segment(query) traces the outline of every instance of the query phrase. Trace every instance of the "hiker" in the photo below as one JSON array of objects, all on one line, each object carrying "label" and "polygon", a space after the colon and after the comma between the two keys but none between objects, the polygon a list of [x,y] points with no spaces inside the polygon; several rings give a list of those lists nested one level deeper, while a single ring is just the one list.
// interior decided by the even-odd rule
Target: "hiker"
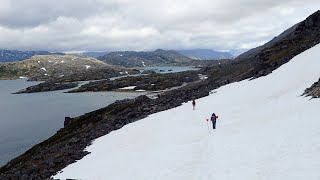
[{"label": "hiker", "polygon": [[195,107],[196,103],[194,99],[192,100],[193,110],[195,110]]},{"label": "hiker", "polygon": [[215,113],[213,113],[211,117],[212,125],[213,125],[213,129],[216,129],[216,123],[218,116],[217,117]]}]

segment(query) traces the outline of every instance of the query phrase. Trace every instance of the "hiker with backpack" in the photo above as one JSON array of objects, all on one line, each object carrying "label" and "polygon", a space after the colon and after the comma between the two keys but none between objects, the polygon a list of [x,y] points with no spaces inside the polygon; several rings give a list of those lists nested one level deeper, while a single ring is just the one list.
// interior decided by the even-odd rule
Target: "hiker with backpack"
[{"label": "hiker with backpack", "polygon": [[[213,126],[213,129],[216,129],[216,122],[218,118],[218,117],[214,112],[211,117],[211,121]],[[208,122],[208,119],[207,120]]]}]

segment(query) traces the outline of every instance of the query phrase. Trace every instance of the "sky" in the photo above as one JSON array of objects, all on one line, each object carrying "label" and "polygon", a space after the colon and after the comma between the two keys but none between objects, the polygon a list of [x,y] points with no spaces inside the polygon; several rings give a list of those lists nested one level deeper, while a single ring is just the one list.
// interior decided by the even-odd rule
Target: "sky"
[{"label": "sky", "polygon": [[225,50],[243,48],[252,48],[265,43],[293,25],[301,21],[320,8],[320,0],[288,0],[284,1],[274,0],[165,0],[158,1],[146,0],[30,0],[0,0],[0,49],[33,50],[43,50],[69,52],[86,51],[144,50],[165,49],[187,49],[202,48],[220,50]]}]

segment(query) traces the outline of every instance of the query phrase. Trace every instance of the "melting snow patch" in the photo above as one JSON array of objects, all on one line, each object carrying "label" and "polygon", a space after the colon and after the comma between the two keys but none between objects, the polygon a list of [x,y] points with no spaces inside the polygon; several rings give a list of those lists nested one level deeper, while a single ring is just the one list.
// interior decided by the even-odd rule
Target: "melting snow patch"
[{"label": "melting snow patch", "polygon": [[46,76],[49,74],[44,74]]},{"label": "melting snow patch", "polygon": [[43,68],[39,68],[45,71],[47,71],[46,68],[42,67]]},{"label": "melting snow patch", "polygon": [[131,90],[135,88],[137,86],[129,86],[127,87],[120,88],[118,89],[125,90]]},{"label": "melting snow patch", "polygon": [[62,63],[64,63],[63,59],[61,62]]},{"label": "melting snow patch", "polygon": [[85,65],[86,69],[89,69],[91,67],[89,65]]},{"label": "melting snow patch", "polygon": [[40,63],[42,62],[38,61],[36,62]]},{"label": "melting snow patch", "polygon": [[126,71],[125,72],[126,74],[130,74]]},{"label": "melting snow patch", "polygon": [[23,79],[27,79],[27,77],[21,76],[18,78]]},{"label": "melting snow patch", "polygon": [[198,74],[200,80],[204,80],[208,78],[206,75],[199,74],[201,75]]},{"label": "melting snow patch", "polygon": [[145,62],[143,61],[142,60],[142,65],[145,66]]},{"label": "melting snow patch", "polygon": [[147,90],[145,90],[139,89],[141,90],[135,90],[138,92],[143,92]]}]

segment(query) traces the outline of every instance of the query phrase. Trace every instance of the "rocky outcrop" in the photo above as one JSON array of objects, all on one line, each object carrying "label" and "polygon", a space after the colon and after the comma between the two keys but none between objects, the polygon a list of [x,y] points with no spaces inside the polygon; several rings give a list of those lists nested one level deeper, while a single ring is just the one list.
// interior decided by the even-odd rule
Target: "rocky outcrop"
[{"label": "rocky outcrop", "polygon": [[44,92],[50,91],[54,91],[68,89],[74,88],[78,86],[78,83],[61,83],[47,82],[43,82],[45,83],[36,84],[38,85],[31,86],[25,89],[19,91],[13,94],[31,93]]},{"label": "rocky outcrop", "polygon": [[311,87],[306,89],[303,95],[306,96],[311,96],[313,98],[320,98],[320,77],[319,80],[312,85]]},{"label": "rocky outcrop", "polygon": [[199,76],[197,75],[197,71],[187,71],[185,72],[174,73],[160,74],[156,74],[137,76],[125,77],[113,80],[114,81],[107,80],[97,81],[88,83],[82,86],[77,89],[67,92],[70,93],[80,92],[84,92],[91,91],[89,92],[105,91],[111,91],[118,90],[121,88],[132,86],[136,86],[131,89],[123,89],[120,91],[129,91],[144,90],[149,91],[166,90],[164,89],[180,86],[184,83],[188,83],[193,82],[199,80]]}]

